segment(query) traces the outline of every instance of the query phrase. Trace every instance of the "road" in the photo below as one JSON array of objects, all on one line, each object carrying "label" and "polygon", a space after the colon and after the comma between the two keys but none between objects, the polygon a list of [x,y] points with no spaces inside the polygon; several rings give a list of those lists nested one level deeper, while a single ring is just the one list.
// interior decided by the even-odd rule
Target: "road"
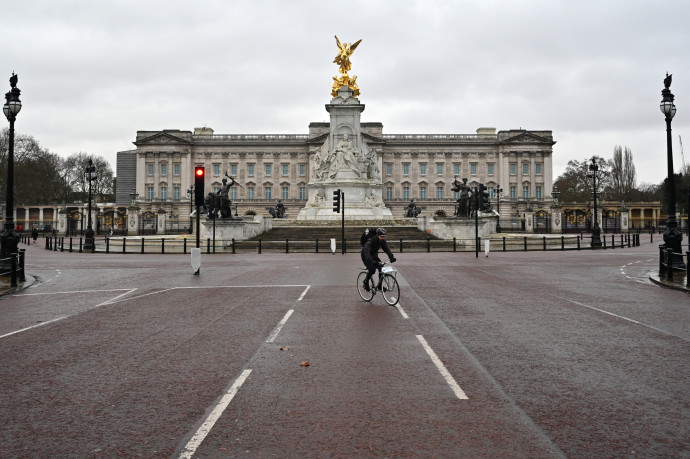
[{"label": "road", "polygon": [[642,247],[610,251],[493,253],[475,258],[474,253],[397,253],[401,298],[398,307],[387,306],[378,294],[370,304],[359,299],[354,282],[361,265],[358,254],[288,254],[202,255],[201,274],[193,276],[189,255],[110,255],[51,252],[32,245],[27,252],[27,272],[37,279],[32,287],[0,299],[0,412],[2,455],[14,457],[341,457],[364,456],[409,457],[690,457],[690,298],[687,293],[659,287],[648,281],[648,272],[656,268],[656,246],[644,243]]}]

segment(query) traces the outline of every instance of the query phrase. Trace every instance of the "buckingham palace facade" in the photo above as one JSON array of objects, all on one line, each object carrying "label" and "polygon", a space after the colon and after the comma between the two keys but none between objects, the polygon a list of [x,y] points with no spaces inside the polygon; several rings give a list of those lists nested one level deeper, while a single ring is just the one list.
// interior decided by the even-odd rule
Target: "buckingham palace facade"
[{"label": "buckingham palace facade", "polygon": [[[119,152],[117,162],[117,206],[127,206],[135,200],[142,213],[166,212],[171,225],[186,226],[190,220],[191,204],[190,197],[195,166],[204,166],[206,171],[205,195],[219,190],[226,173],[239,183],[230,189],[233,211],[237,215],[268,215],[267,211],[281,199],[287,209],[286,218],[293,218],[307,203],[313,156],[318,150],[329,130],[329,122],[314,122],[309,125],[308,134],[217,134],[209,127],[186,130],[137,131],[134,150]],[[500,211],[501,225],[507,228],[519,220],[525,209],[548,211],[552,201],[552,157],[554,141],[551,131],[478,129],[475,134],[384,134],[382,122],[361,122],[362,138],[378,156],[384,202],[396,218],[402,217],[410,200],[414,199],[423,216],[441,217],[453,215],[458,195],[451,189],[455,180],[466,180],[471,188],[483,182],[488,188],[494,208]]]}]

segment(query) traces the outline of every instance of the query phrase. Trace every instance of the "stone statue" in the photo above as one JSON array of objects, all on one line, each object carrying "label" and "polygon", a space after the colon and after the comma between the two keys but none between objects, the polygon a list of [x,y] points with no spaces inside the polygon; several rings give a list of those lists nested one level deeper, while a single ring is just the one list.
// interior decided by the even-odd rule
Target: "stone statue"
[{"label": "stone statue", "polygon": [[350,139],[349,134],[345,133],[340,141],[338,141],[334,150],[334,159],[330,167],[329,176],[331,178],[335,178],[338,170],[348,168],[352,170],[359,176],[361,172],[358,165],[357,154],[357,150]]},{"label": "stone statue", "polygon": [[372,180],[380,180],[380,170],[378,166],[378,157],[374,148],[370,149],[364,143],[363,147],[363,151],[359,161],[361,173],[366,175],[366,178]]},{"label": "stone statue", "polygon": [[269,214],[274,218],[284,218],[285,211],[285,207],[281,200],[278,200],[278,201],[277,205],[273,208],[269,209]]},{"label": "stone statue", "polygon": [[457,201],[458,205],[454,216],[461,217],[469,217],[471,213],[470,205],[469,192],[470,188],[466,184],[467,180],[468,179],[464,178],[462,183],[457,180],[457,177],[453,183],[452,191],[456,192],[460,192],[460,196]]},{"label": "stone statue", "polygon": [[222,182],[223,184],[218,192],[219,199],[218,208],[221,218],[232,218],[231,207],[231,201],[229,197],[229,188],[237,183],[231,176],[230,178],[232,182],[229,185],[227,179],[223,178]]},{"label": "stone statue", "polygon": [[406,208],[406,212],[405,216],[408,218],[416,218],[421,212],[421,210],[417,208],[416,204],[415,204],[413,199],[411,199],[411,200],[407,207]]}]

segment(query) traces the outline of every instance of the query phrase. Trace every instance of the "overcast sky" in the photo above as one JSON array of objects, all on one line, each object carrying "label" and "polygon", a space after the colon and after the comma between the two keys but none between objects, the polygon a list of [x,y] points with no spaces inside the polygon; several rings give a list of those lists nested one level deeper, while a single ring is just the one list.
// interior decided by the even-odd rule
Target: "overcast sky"
[{"label": "overcast sky", "polygon": [[132,149],[137,130],[213,128],[216,134],[307,134],[309,122],[329,120],[324,105],[330,102],[332,76],[337,75],[335,34],[344,42],[363,40],[353,55],[351,75],[357,75],[365,110],[361,121],[383,123],[385,134],[471,134],[478,128],[553,130],[554,140],[554,178],[563,172],[569,159],[583,160],[595,154],[610,158],[615,144],[631,147],[639,182],[660,183],[667,174],[665,121],[659,109],[665,74],[671,72],[678,110],[673,122],[674,167],[681,169],[680,134],[689,146],[685,161],[690,161],[690,2],[686,0],[647,1],[567,0],[457,0],[241,1],[219,0],[112,1],[24,0],[3,7],[1,79],[7,92],[12,71],[18,73],[23,107],[15,125],[17,133],[33,135],[43,147],[64,156],[81,151],[106,157],[115,169],[116,152]]}]

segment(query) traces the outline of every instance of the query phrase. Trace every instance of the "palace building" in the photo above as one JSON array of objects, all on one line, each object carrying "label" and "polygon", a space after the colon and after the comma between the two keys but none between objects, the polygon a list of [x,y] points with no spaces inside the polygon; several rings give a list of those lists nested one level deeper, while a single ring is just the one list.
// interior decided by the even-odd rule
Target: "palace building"
[{"label": "palace building", "polygon": [[[231,188],[230,197],[237,215],[268,215],[267,208],[273,207],[279,199],[286,205],[288,218],[293,218],[309,198],[307,186],[313,178],[313,160],[329,130],[329,123],[310,123],[308,134],[281,135],[265,134],[215,134],[211,128],[198,128],[193,131],[170,130],[154,131],[138,131],[134,143],[136,150],[118,153],[117,174],[117,205],[128,205],[132,200],[132,188],[136,189],[136,200],[143,212],[156,213],[163,209],[173,221],[179,217],[181,226],[188,225],[190,210],[190,194],[195,166],[204,166],[207,172],[205,194],[218,191],[226,174],[235,178],[238,184]],[[548,210],[551,203],[553,137],[551,131],[509,130],[496,132],[495,128],[478,128],[475,134],[384,134],[382,122],[361,122],[362,137],[370,149],[376,152],[383,186],[383,201],[396,217],[402,217],[407,204],[413,198],[424,215],[453,216],[458,193],[451,190],[454,180],[466,179],[470,188],[482,183],[487,186],[495,207],[500,210],[502,227],[510,227],[526,208]],[[498,188],[504,191],[499,197]]]}]

